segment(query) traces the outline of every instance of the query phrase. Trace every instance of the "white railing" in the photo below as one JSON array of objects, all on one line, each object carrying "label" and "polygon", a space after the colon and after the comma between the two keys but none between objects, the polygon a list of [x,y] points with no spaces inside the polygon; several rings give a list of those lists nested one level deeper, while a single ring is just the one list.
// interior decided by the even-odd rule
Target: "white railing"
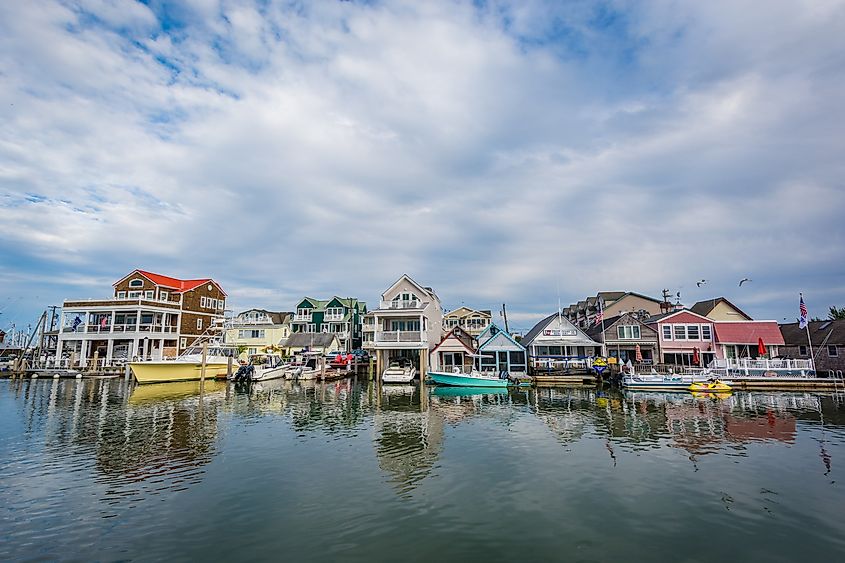
[{"label": "white railing", "polygon": [[302,314],[296,314],[294,317],[294,321],[303,322],[311,322],[312,317],[311,314],[304,315]]},{"label": "white railing", "polygon": [[383,332],[377,332],[375,341],[391,343],[393,342],[400,343],[404,342],[411,343],[421,342],[425,341],[425,337],[424,333],[417,331],[385,331]]},{"label": "white railing", "polygon": [[711,362],[710,367],[715,368],[738,370],[771,371],[786,370],[799,371],[812,369],[812,364],[810,360],[794,359],[761,359],[739,358],[729,358],[727,359],[716,359]]},{"label": "white railing", "polygon": [[344,315],[342,314],[325,314],[324,317],[324,321],[339,321],[343,319]]},{"label": "white railing", "polygon": [[[143,302],[152,303],[158,303],[167,304],[178,307],[180,305],[180,301],[175,301],[166,299],[138,297],[128,298],[120,298],[112,296],[111,297],[97,298],[91,298],[69,299],[65,300],[65,303],[93,303],[108,302],[120,305],[135,304],[139,305]],[[73,305],[66,305],[65,308],[77,308]]]},{"label": "white railing", "polygon": [[166,326],[146,324],[137,325],[133,324],[111,325],[102,326],[98,324],[89,324],[86,331],[83,325],[80,324],[75,330],[69,326],[63,327],[61,333],[94,334],[123,333],[139,332],[152,333],[174,334],[178,332],[178,327],[174,326]]},{"label": "white railing", "polygon": [[379,309],[413,309],[422,308],[424,304],[418,300],[411,300],[407,301],[401,300],[396,301],[381,301]]},{"label": "white railing", "polygon": [[237,319],[233,324],[233,328],[236,328],[241,325],[267,325],[272,324],[272,320],[268,317],[267,318],[255,319]]},{"label": "white railing", "polygon": [[366,323],[362,325],[362,328],[364,332],[374,332],[376,327],[374,323]]}]

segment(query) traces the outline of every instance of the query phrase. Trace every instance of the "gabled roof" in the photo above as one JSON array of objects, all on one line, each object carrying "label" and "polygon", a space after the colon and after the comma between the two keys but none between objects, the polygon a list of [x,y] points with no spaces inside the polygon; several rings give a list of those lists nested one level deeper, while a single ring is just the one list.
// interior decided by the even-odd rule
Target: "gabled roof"
[{"label": "gabled roof", "polygon": [[752,320],[750,316],[736,306],[724,297],[715,298],[701,301],[694,304],[690,309],[690,311],[703,316],[707,316],[715,309],[718,304],[725,303],[738,312],[748,320]]},{"label": "gabled roof", "polygon": [[432,352],[436,350],[449,339],[457,340],[469,353],[475,353],[475,346],[474,348],[475,339],[459,327],[455,327],[446,334],[443,338],[434,348]]},{"label": "gabled roof", "polygon": [[[523,346],[527,348],[542,332],[551,321],[558,317],[558,313],[553,313],[540,321],[523,337],[522,342],[524,342]],[[576,332],[576,334],[580,333],[582,336],[593,343],[574,343],[571,345],[584,345],[582,346],[601,345],[588,337],[585,332],[565,317],[561,315],[561,320],[565,323],[569,324]]]},{"label": "gabled roof", "polygon": [[217,286],[221,293],[227,295],[220,285],[211,278],[191,279],[184,280],[142,270],[136,269],[113,284],[114,287],[127,278],[135,274],[138,274],[146,278],[155,284],[172,289],[177,293],[182,293],[196,288],[208,282],[212,283]]},{"label": "gabled roof", "polygon": [[[393,288],[400,283],[403,279],[406,280],[420,290],[421,292],[436,298],[439,300],[434,291],[431,287],[422,286],[407,274],[403,274],[394,282],[382,293],[382,298]],[[385,301],[390,300],[388,299],[384,299]]]},{"label": "gabled roof", "polygon": [[678,310],[670,312],[652,316],[642,321],[645,324],[652,324],[666,320],[673,316],[684,313],[693,315],[711,323],[719,322],[684,308]]},{"label": "gabled roof", "polygon": [[470,308],[465,306],[462,306],[445,314],[444,317],[451,316],[456,316],[460,318],[468,316],[474,314],[480,314],[488,317],[492,317],[492,313],[491,310],[479,310]]},{"label": "gabled roof", "polygon": [[509,334],[496,324],[491,322],[478,337],[478,342],[481,343],[478,350],[483,350],[485,346],[494,340],[498,336],[503,336],[515,345],[519,347],[520,349],[525,350],[525,348],[522,344],[518,342]]},{"label": "gabled roof", "polygon": [[[824,345],[837,345],[841,346],[845,345],[845,320],[828,320],[826,321],[813,321],[808,323],[808,327],[810,336],[810,341],[815,348]],[[800,328],[798,322],[780,325],[780,331],[787,346],[802,346],[807,345],[807,330]]]}]

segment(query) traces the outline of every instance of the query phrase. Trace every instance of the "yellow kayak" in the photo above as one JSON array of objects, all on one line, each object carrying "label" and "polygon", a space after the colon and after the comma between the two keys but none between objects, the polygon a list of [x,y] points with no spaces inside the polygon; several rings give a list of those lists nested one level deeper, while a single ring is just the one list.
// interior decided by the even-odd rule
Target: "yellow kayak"
[{"label": "yellow kayak", "polygon": [[733,388],[717,379],[716,381],[711,382],[693,383],[687,388],[691,391],[709,393],[720,393],[731,392]]}]

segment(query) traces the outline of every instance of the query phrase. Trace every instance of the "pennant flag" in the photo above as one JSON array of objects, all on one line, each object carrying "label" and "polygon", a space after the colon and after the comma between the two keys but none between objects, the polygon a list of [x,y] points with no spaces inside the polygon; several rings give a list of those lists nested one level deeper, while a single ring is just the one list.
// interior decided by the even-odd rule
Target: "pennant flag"
[{"label": "pennant flag", "polygon": [[78,314],[73,321],[71,325],[71,329],[75,332],[77,328],[81,323],[82,321],[80,316]]},{"label": "pennant flag", "polygon": [[799,311],[800,312],[799,325],[800,329],[803,329],[807,327],[808,323],[807,319],[808,315],[808,311],[806,306],[803,300],[803,294],[799,294],[800,298]]}]

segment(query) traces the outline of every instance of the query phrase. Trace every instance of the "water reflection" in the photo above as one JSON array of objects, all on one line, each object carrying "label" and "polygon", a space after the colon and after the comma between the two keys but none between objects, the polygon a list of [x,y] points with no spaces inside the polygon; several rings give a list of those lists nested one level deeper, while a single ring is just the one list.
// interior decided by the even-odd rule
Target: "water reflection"
[{"label": "water reflection", "polygon": [[[623,392],[582,388],[498,390],[434,389],[418,385],[383,386],[355,378],[331,382],[277,380],[250,384],[215,382],[135,386],[122,379],[87,380],[0,381],[0,405],[6,434],[0,444],[0,502],[27,517],[11,524],[12,532],[33,542],[33,529],[51,529],[61,517],[57,491],[102,517],[130,517],[128,509],[142,505],[157,515],[153,500],[194,491],[217,495],[231,486],[231,475],[245,475],[258,465],[265,473],[262,491],[285,490],[283,504],[310,487],[339,487],[331,493],[339,498],[362,486],[368,499],[415,501],[433,486],[448,483],[455,495],[466,489],[453,478],[464,464],[472,466],[467,447],[511,455],[511,471],[530,468],[540,490],[561,480],[559,452],[583,467],[572,475],[627,462],[625,474],[604,475],[604,479],[642,478],[631,471],[632,459],[671,460],[673,455],[691,474],[708,460],[744,460],[760,453],[759,445],[783,445],[778,456],[800,455],[801,469],[833,479],[845,447],[845,402],[842,395],[803,393],[737,393],[726,397],[694,396],[685,393]],[[45,501],[19,484],[38,482]],[[322,503],[301,504],[316,512]],[[357,479],[355,486],[341,487],[347,479]],[[511,482],[506,490],[521,490]],[[530,487],[519,492],[530,497]]]}]

